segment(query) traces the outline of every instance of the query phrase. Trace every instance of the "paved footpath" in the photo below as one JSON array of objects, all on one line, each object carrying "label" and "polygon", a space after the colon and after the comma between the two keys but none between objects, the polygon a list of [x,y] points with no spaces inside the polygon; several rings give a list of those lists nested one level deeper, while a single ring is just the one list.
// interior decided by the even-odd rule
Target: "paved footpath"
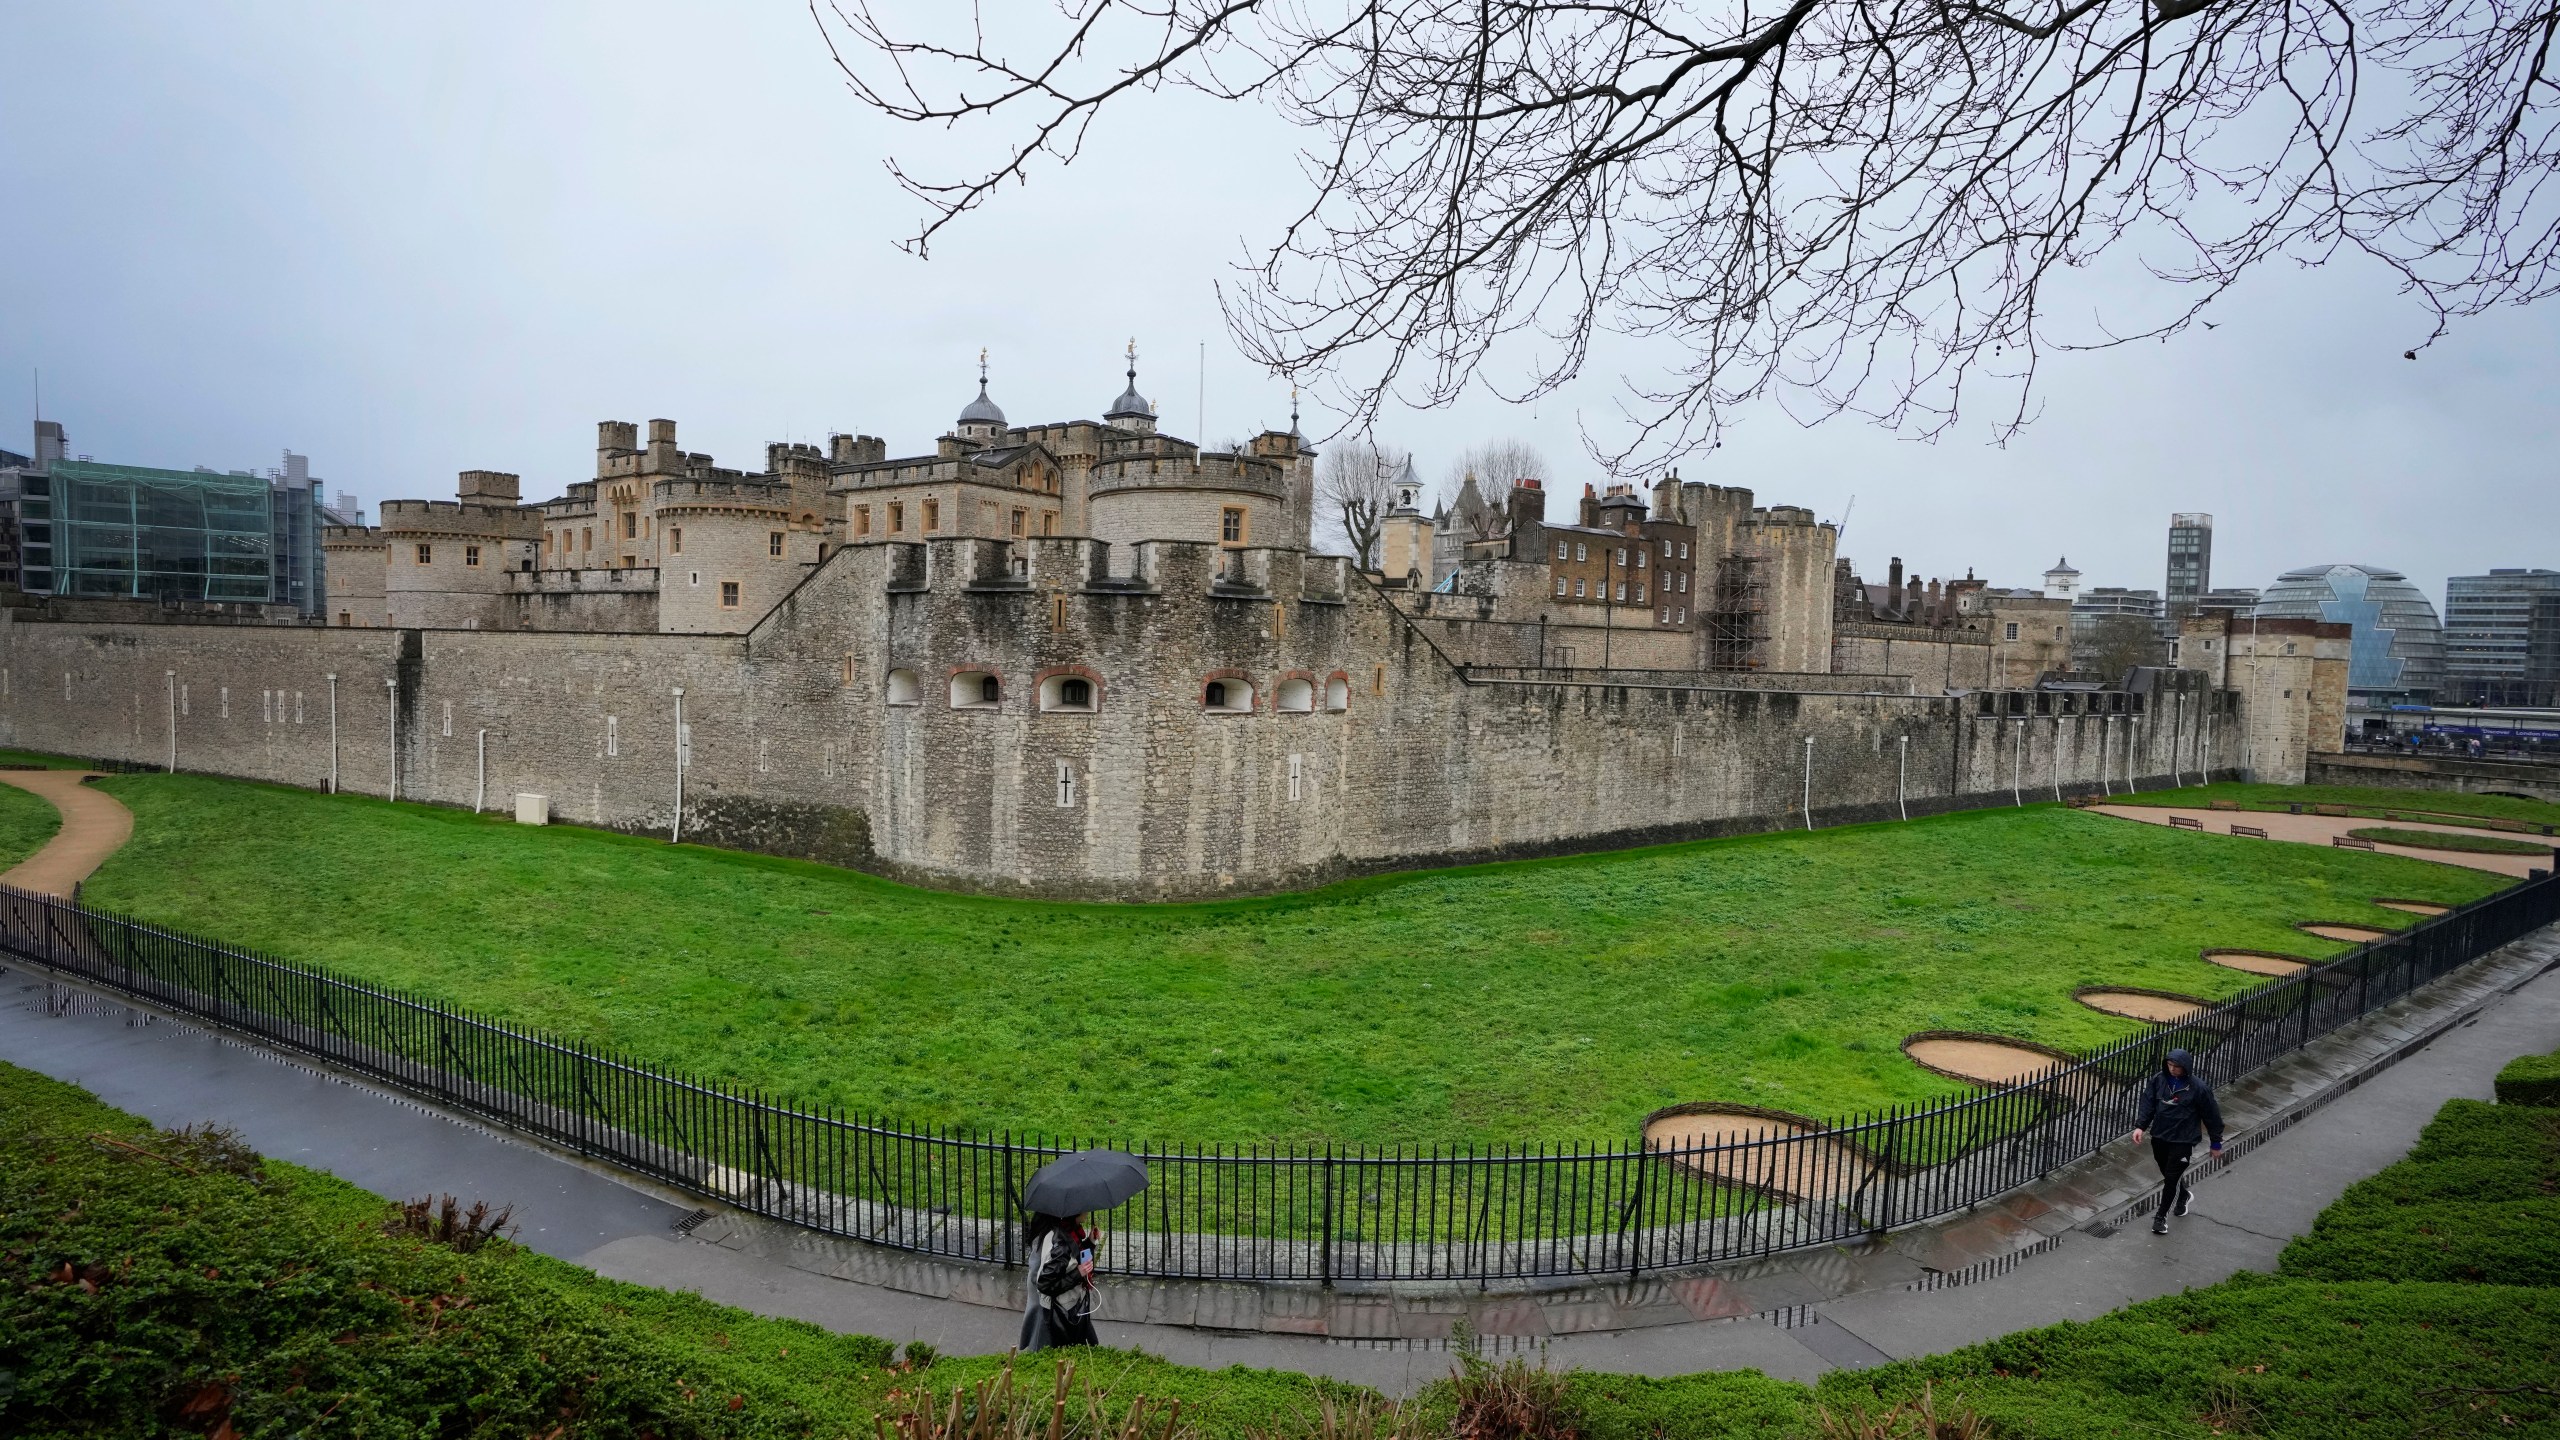
[{"label": "paved footpath", "polygon": [[[1011,1311],[820,1275],[675,1232],[693,1202],[236,1041],[11,969],[0,973],[0,1059],[62,1078],[165,1126],[211,1119],[236,1126],[261,1152],[335,1174],[389,1199],[443,1192],[513,1204],[524,1244],[620,1279],[691,1291],[728,1304],[968,1355],[1008,1348],[1017,1320]],[[1806,1380],[1828,1369],[1943,1351],[2021,1328],[2096,1316],[2126,1303],[2272,1266],[2281,1247],[2349,1184],[2400,1157],[2447,1097],[2488,1097],[2496,1068],[2516,1055],[2560,1049],[2560,968],[2548,970],[2201,1181],[2197,1212],[2159,1240],[2141,1223],[2081,1226],[2044,1251],[1984,1268],[1999,1272],[1961,1285],[1936,1280],[1829,1297],[1807,1290],[1804,1304],[1778,1314],[1554,1337],[1541,1345],[1553,1364],[1656,1375],[1747,1367]],[[1244,1364],[1321,1373],[1403,1394],[1449,1370],[1449,1353],[1438,1342],[1341,1339],[1112,1322],[1106,1297],[1104,1338],[1191,1365]],[[2521,974],[2560,954],[2560,932],[2544,932]]]},{"label": "paved footpath", "polygon": [[[2168,825],[2173,817],[2196,821],[2206,832],[2226,835],[2233,824],[2262,828],[2270,840],[2326,846],[2357,829],[2390,828],[2541,843],[2546,837],[2408,819],[2394,821],[2265,811],[2228,811],[2160,806],[2099,804],[2087,807],[2096,814],[2157,825]],[[2430,849],[2378,843],[2372,848],[2380,853],[2477,869],[2519,878],[2553,867],[2551,851],[2528,855]]]},{"label": "paved footpath", "polygon": [[63,821],[52,839],[27,860],[0,875],[0,883],[35,893],[66,897],[131,837],[134,817],[120,801],[84,783],[100,772],[69,770],[0,771],[0,782],[34,793],[54,805]]}]

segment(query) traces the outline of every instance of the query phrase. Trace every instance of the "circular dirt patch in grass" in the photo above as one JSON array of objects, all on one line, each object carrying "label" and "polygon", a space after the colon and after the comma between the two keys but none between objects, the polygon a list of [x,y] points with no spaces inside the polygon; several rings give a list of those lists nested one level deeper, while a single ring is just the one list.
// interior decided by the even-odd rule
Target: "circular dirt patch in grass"
[{"label": "circular dirt patch in grass", "polygon": [[2118,1017],[2151,1022],[2179,1022],[2208,1008],[2208,1002],[2168,992],[2092,986],[2075,990],[2075,999],[2092,1009]]},{"label": "circular dirt patch in grass", "polygon": [[2387,937],[2392,931],[2370,926],[2340,922],[2297,922],[2294,928],[2322,938],[2349,943],[2361,943]]},{"label": "circular dirt patch in grass", "polygon": [[1989,1086],[2009,1085],[2040,1076],[2070,1058],[2062,1052],[2006,1037],[1962,1032],[1928,1031],[1909,1036],[1902,1044],[1903,1052],[1922,1067],[1952,1079]]},{"label": "circular dirt patch in grass", "polygon": [[2432,902],[2392,898],[2378,898],[2372,902],[2381,907],[2416,915],[2429,917],[2448,913],[2452,907]]},{"label": "circular dirt patch in grass", "polygon": [[2264,951],[2232,949],[2209,949],[2200,952],[2200,957],[2208,962],[2256,975],[2275,977],[2290,975],[2309,968],[2316,962],[2299,957]]},{"label": "circular dirt patch in grass", "polygon": [[1833,1200],[1852,1195],[1869,1181],[1876,1167],[1873,1158],[1840,1141],[1819,1137],[1796,1144],[1753,1144],[1818,1134],[1824,1127],[1808,1117],[1745,1105],[1693,1102],[1657,1110],[1645,1120],[1641,1133],[1646,1146],[1687,1169],[1754,1190],[1800,1199]]}]

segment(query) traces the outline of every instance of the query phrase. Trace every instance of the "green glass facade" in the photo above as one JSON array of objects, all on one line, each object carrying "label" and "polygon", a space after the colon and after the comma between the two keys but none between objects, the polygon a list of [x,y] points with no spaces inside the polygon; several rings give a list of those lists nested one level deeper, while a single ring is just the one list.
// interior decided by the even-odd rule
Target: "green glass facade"
[{"label": "green glass facade", "polygon": [[29,476],[20,508],[29,587],[64,596],[260,603],[309,603],[310,574],[292,575],[291,554],[299,537],[307,555],[312,517],[290,513],[311,508],[311,491],[272,492],[268,480],[255,476],[56,460],[41,477]]}]

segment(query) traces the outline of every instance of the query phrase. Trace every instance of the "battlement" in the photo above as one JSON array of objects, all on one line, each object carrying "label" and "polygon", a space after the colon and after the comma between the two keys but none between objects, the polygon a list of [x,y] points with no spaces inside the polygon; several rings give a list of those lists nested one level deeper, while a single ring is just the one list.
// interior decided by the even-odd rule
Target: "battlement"
[{"label": "battlement", "polygon": [[525,538],[538,533],[538,516],[515,505],[475,501],[383,500],[378,506],[379,530],[386,537],[412,533],[467,536],[477,538]]},{"label": "battlement", "polygon": [[[1814,527],[1817,523],[1814,512],[1803,507],[1791,506],[1773,506],[1752,509],[1751,514],[1752,521],[1756,524],[1768,526]],[[1748,492],[1742,492],[1747,498]]]},{"label": "battlement", "polygon": [[1113,491],[1152,488],[1184,489],[1209,488],[1243,491],[1284,503],[1288,496],[1290,469],[1275,460],[1227,453],[1201,454],[1186,447],[1169,454],[1129,454],[1115,457],[1110,446],[1091,469],[1089,493],[1099,496]]},{"label": "battlement", "polygon": [[693,510],[748,509],[773,512],[788,512],[792,495],[787,487],[769,482],[747,480],[672,478],[655,481],[651,488],[658,509],[663,512]]},{"label": "battlement", "polygon": [[386,543],[378,526],[339,526],[321,526],[321,542],[324,548],[380,548]]},{"label": "battlement", "polygon": [[505,572],[506,592],[517,594],[632,593],[654,591],[660,587],[660,570],[654,567],[560,569]]},{"label": "battlement", "polygon": [[1188,594],[1265,601],[1288,598],[1337,604],[1347,599],[1351,564],[1346,557],[1313,555],[1288,546],[1233,547],[1204,541],[1150,540],[1121,544],[1080,536],[1029,537],[1021,540],[960,536],[914,541],[869,542],[846,547],[848,555],[869,552],[886,556],[885,588],[893,593],[1074,591],[1144,595]]},{"label": "battlement", "polygon": [[877,464],[885,462],[887,458],[887,447],[884,439],[866,434],[837,434],[829,436],[828,451],[831,464],[843,466]]}]

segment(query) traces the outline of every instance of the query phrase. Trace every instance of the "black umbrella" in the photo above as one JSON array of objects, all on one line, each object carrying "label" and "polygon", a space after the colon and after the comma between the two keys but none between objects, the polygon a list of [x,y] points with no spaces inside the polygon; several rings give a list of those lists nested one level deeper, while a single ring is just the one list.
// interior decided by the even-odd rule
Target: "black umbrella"
[{"label": "black umbrella", "polygon": [[1064,1216],[1111,1209],[1144,1190],[1149,1178],[1143,1163],[1133,1156],[1116,1150],[1097,1149],[1069,1153],[1047,1164],[1032,1177],[1023,1191],[1024,1206],[1033,1213]]}]

